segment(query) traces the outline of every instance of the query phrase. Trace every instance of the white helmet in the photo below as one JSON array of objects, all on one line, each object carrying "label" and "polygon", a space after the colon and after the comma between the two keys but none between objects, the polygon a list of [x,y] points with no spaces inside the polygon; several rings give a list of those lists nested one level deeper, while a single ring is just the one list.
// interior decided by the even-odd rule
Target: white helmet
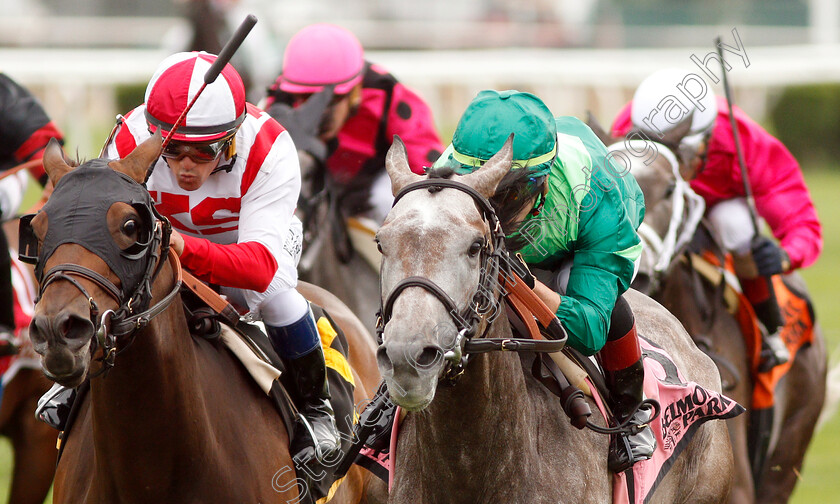
[{"label": "white helmet", "polygon": [[714,92],[701,76],[678,68],[668,68],[656,72],[644,79],[635,92],[631,109],[631,119],[634,127],[649,135],[655,140],[660,139],[691,115],[691,125],[685,137],[700,137],[714,126],[718,110]]}]

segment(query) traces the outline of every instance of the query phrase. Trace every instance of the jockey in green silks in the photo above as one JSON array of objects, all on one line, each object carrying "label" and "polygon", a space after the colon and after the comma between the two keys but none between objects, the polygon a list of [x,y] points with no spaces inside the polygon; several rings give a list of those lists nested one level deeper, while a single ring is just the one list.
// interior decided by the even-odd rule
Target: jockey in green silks
[{"label": "jockey in green silks", "polygon": [[534,291],[555,313],[569,334],[568,344],[587,355],[597,354],[611,392],[611,407],[618,419],[642,426],[637,434],[615,436],[610,444],[609,463],[612,472],[622,472],[638,461],[650,458],[655,448],[655,440],[648,424],[651,414],[650,408],[636,409],[643,399],[643,364],[633,313],[623,296],[635,275],[643,246],[636,231],[644,217],[644,197],[633,176],[609,155],[605,146],[585,124],[573,117],[555,117],[541,100],[532,94],[521,92],[484,90],[470,103],[459,121],[451,143],[432,169],[451,168],[458,175],[477,170],[500,149],[513,132],[513,167],[500,183],[491,200],[505,230],[508,250],[519,252],[525,261],[545,283],[535,279]]}]

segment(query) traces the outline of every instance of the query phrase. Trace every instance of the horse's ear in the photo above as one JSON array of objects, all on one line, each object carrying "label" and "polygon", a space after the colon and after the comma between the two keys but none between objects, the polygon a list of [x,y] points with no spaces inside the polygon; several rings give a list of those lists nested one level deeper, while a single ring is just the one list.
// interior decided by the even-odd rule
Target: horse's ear
[{"label": "horse's ear", "polygon": [[495,193],[497,186],[506,174],[510,171],[512,162],[512,146],[514,134],[511,134],[505,142],[501,149],[495,154],[479,169],[471,173],[461,177],[460,181],[474,188],[481,194],[487,198],[492,197]]},{"label": "horse's ear", "polygon": [[385,162],[386,170],[391,180],[392,190],[394,197],[398,194],[402,188],[411,183],[421,180],[423,177],[412,172],[409,167],[405,145],[398,135],[394,135],[394,139],[392,144],[388,151]]},{"label": "horse's ear", "polygon": [[608,146],[614,143],[617,139],[611,136],[603,127],[591,111],[587,110],[587,119],[586,123],[604,145]]},{"label": "horse's ear", "polygon": [[159,156],[162,139],[159,129],[154,135],[135,148],[129,155],[122,159],[109,162],[109,166],[116,171],[120,172],[130,177],[137,182],[141,184],[145,182],[145,177],[149,167],[154,163]]},{"label": "horse's ear", "polygon": [[692,111],[675,126],[675,127],[664,134],[659,141],[667,145],[678,145],[681,140],[688,134],[691,128],[694,111]]},{"label": "horse's ear", "polygon": [[58,184],[59,180],[67,173],[74,168],[66,162],[64,155],[59,142],[55,138],[51,138],[45,150],[43,157],[43,164],[46,172],[54,187]]}]

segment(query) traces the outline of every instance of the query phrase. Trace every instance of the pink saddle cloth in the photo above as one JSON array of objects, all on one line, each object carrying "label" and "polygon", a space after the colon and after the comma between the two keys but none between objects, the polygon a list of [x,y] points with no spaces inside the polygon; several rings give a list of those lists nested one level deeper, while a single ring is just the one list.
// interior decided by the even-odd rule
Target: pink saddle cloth
[{"label": "pink saddle cloth", "polygon": [[[693,382],[687,382],[667,352],[640,337],[645,367],[644,385],[646,398],[658,400],[661,408],[661,414],[651,425],[657,441],[657,449],[651,459],[637,463],[625,473],[613,475],[613,504],[643,504],[650,500],[657,486],[665,476],[700,426],[707,421],[734,417],[745,411],[741,405],[722,394],[705,388]],[[367,447],[363,448],[355,462],[365,467],[392,486],[397,442],[399,431],[400,408],[396,407],[388,452],[377,452]],[[606,418],[606,411],[600,396],[596,394],[595,401],[602,415]],[[595,386],[590,383],[591,390],[595,390]]]},{"label": "pink saddle cloth", "polygon": [[[640,337],[645,367],[644,386],[646,397],[658,401],[661,408],[660,416],[650,424],[658,444],[651,459],[638,462],[626,472],[613,475],[613,504],[642,504],[650,501],[658,485],[664,478],[699,428],[707,421],[731,418],[740,414],[746,410],[735,401],[718,392],[707,389],[694,382],[686,381],[668,353]],[[596,402],[601,412],[605,415],[602,401],[597,397]]]}]

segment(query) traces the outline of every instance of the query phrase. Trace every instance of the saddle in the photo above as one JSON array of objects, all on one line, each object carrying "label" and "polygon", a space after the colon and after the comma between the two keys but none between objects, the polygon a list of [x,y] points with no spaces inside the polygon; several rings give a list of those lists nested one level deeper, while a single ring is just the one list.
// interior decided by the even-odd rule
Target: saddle
[{"label": "saddle", "polygon": [[[757,409],[772,408],[774,403],[774,391],[777,384],[790,368],[797,352],[813,342],[813,330],[815,322],[815,314],[812,302],[807,293],[797,287],[788,275],[774,275],[772,281],[784,322],[780,333],[791,354],[791,362],[773,368],[766,372],[759,372],[758,367],[760,359],[762,329],[750,303],[743,294],[736,274],[732,256],[723,252],[715,242],[713,231],[708,226],[699,228],[688,250],[681,260],[689,263],[697,275],[716,289],[716,293],[724,300],[729,312],[738,322],[747,345],[750,371],[754,381],[752,408]],[[702,292],[697,291],[694,295],[703,306]]]},{"label": "saddle", "polygon": [[[269,396],[281,415],[290,437],[290,446],[295,442],[294,434],[303,430],[295,428],[299,415],[298,411],[287,391],[291,385],[283,364],[260,325],[243,321],[233,306],[216,293],[213,289],[185,271],[182,296],[187,317],[194,336],[204,337],[212,341],[219,340],[236,356],[263,391]],[[348,362],[349,349],[346,336],[324,308],[310,302],[324,351],[332,403],[337,426],[341,434],[342,450],[347,450],[357,418],[353,395],[355,387],[352,371]],[[296,476],[305,482],[305,486],[309,491],[301,497],[301,502],[315,503],[332,495],[341,483],[344,475],[337,476],[333,468],[319,466],[314,462],[308,465],[302,465],[295,461]]]}]

